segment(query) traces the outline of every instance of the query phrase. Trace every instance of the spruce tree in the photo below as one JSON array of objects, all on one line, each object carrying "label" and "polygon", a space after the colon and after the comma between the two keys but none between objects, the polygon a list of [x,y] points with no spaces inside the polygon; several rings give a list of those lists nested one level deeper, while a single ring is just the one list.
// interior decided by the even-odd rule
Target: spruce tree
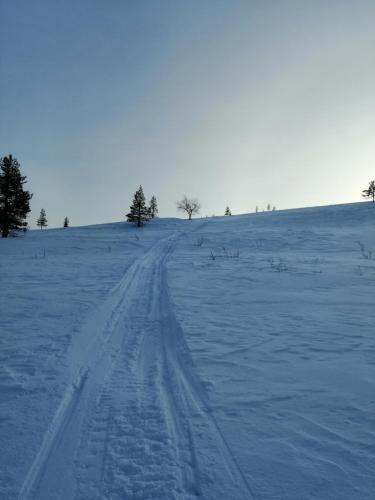
[{"label": "spruce tree", "polygon": [[152,196],[150,201],[149,210],[150,216],[152,219],[156,217],[157,217],[158,211],[157,200],[155,196]]},{"label": "spruce tree", "polygon": [[65,228],[69,227],[69,219],[70,218],[66,217],[64,219],[63,227]]},{"label": "spruce tree", "polygon": [[149,220],[150,216],[149,208],[146,206],[146,202],[142,186],[141,185],[134,195],[133,202],[127,215],[128,222],[136,223],[138,227],[142,227],[143,223]]},{"label": "spruce tree", "polygon": [[363,190],[362,192],[363,194],[361,195],[365,198],[372,198],[372,202],[374,202],[375,200],[375,182],[374,180],[369,182],[369,186],[368,189]]},{"label": "spruce tree", "polygon": [[232,215],[231,212],[229,205],[228,207],[227,205],[225,212],[225,216],[230,216]]},{"label": "spruce tree", "polygon": [[48,222],[46,217],[46,213],[44,208],[42,208],[40,212],[39,218],[38,218],[36,222],[37,226],[41,229],[48,226]]},{"label": "spruce tree", "polygon": [[27,228],[26,216],[30,211],[30,201],[33,195],[28,191],[24,190],[23,186],[26,182],[26,176],[22,176],[20,170],[20,165],[16,159],[11,156],[0,158],[0,228],[3,239],[7,237],[11,231],[24,230]]}]

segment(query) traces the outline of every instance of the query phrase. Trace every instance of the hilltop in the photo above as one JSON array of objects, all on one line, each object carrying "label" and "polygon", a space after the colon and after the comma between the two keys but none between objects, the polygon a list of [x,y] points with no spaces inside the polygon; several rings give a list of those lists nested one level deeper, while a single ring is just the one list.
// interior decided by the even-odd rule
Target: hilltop
[{"label": "hilltop", "polygon": [[371,202],[192,220],[158,219],[139,229],[128,223],[120,223],[30,232],[23,236],[0,241],[2,296],[0,319],[1,344],[0,393],[1,498],[69,499],[73,498],[238,499],[372,499],[374,488],[374,359],[375,207]]}]

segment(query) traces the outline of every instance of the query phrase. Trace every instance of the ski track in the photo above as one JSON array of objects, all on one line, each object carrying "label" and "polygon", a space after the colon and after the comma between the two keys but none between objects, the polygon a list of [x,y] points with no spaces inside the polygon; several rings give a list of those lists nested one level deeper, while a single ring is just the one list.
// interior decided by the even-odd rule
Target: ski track
[{"label": "ski track", "polygon": [[[183,332],[175,317],[168,285],[166,264],[179,238],[186,234],[177,232],[158,242],[132,265],[95,315],[87,324],[72,350],[72,378],[54,418],[22,487],[19,498],[44,500],[63,499],[172,499],[190,500],[196,498],[215,499],[220,498],[247,499],[254,498],[249,484],[222,432],[209,405],[205,389],[196,374],[189,349],[185,341]],[[200,230],[207,222],[193,229]]]}]

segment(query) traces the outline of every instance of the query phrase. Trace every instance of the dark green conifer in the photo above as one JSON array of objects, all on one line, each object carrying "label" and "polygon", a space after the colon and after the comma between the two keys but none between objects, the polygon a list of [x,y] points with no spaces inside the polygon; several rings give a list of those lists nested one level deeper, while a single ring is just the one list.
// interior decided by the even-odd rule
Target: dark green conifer
[{"label": "dark green conifer", "polygon": [[46,213],[44,208],[42,208],[40,212],[40,213],[39,217],[36,222],[37,226],[41,229],[48,226],[48,221],[46,217]]},{"label": "dark green conifer", "polygon": [[157,217],[158,211],[157,200],[155,196],[152,196],[150,202],[149,209],[150,217],[153,218]]},{"label": "dark green conifer", "polygon": [[133,202],[127,215],[128,222],[136,223],[138,227],[142,226],[144,222],[148,221],[150,218],[150,213],[149,209],[146,205],[146,202],[142,186],[141,185],[134,195]]},{"label": "dark green conifer", "polygon": [[26,176],[22,176],[20,170],[20,165],[16,159],[11,156],[0,158],[0,230],[3,238],[7,237],[12,230],[26,230],[27,226],[26,218],[30,210],[30,201],[33,195],[28,191],[24,190],[23,186],[26,182]]},{"label": "dark green conifer", "polygon": [[365,198],[372,198],[372,202],[374,202],[375,200],[375,182],[374,180],[369,182],[369,188],[362,191],[362,196]]}]

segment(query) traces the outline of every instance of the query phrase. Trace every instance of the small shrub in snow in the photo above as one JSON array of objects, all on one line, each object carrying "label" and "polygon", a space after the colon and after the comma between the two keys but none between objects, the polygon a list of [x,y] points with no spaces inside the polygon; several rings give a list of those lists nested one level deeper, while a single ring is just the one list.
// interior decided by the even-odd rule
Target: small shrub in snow
[{"label": "small shrub in snow", "polygon": [[236,250],[229,251],[224,247],[222,247],[223,253],[223,257],[230,258],[239,258],[240,253],[238,249]]},{"label": "small shrub in snow", "polygon": [[222,249],[222,253],[215,253],[212,249],[210,253],[210,258],[211,260],[215,260],[218,258],[230,258],[228,259],[235,258],[239,258],[240,254],[240,253],[239,249],[233,250],[228,250],[223,245]]},{"label": "small shrub in snow", "polygon": [[264,248],[266,241],[266,240],[262,238],[259,238],[254,241],[254,245],[256,249],[260,249]]},{"label": "small shrub in snow", "polygon": [[33,258],[37,260],[40,259],[45,259],[46,257],[46,249],[44,248],[42,249],[40,254],[36,253],[35,253]]},{"label": "small shrub in snow", "polygon": [[365,248],[364,244],[362,242],[358,241],[357,243],[359,246],[362,257],[367,260],[371,260],[372,258],[372,251],[369,250]]},{"label": "small shrub in snow", "polygon": [[284,260],[285,259],[280,258],[274,259],[276,258],[272,257],[269,259],[269,263],[272,270],[279,272],[284,272],[288,271],[288,268]]}]

